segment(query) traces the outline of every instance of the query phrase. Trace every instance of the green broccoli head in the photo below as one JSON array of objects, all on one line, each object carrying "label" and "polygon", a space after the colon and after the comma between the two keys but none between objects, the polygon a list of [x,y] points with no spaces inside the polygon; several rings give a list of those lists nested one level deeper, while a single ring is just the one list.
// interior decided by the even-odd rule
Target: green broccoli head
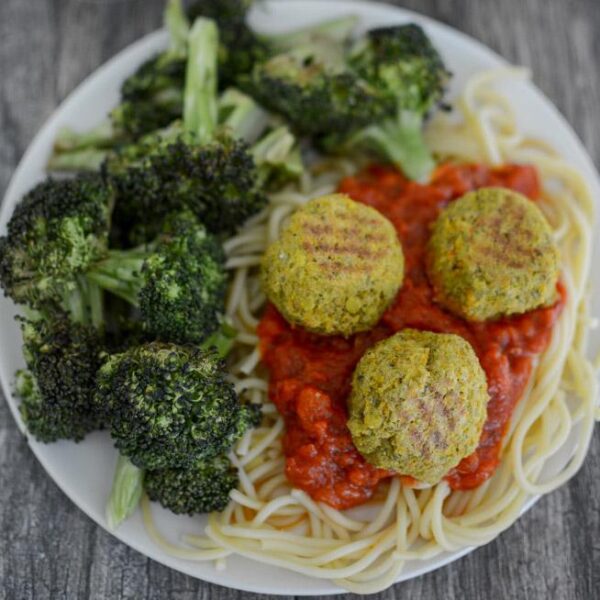
[{"label": "green broccoli head", "polygon": [[229,450],[234,442],[242,436],[246,429],[257,422],[257,409],[240,404],[233,386],[228,380],[224,365],[213,350],[156,342],[152,342],[110,357],[99,371],[96,403],[106,411],[116,447],[138,467],[151,470],[172,467],[189,467],[197,461],[212,458]]},{"label": "green broccoli head", "polygon": [[421,27],[414,23],[371,30],[360,40],[350,56],[349,63],[356,73],[382,94],[386,95],[402,109],[417,112],[423,116],[442,99],[449,75],[439,54]]},{"label": "green broccoli head", "polygon": [[241,86],[267,108],[282,115],[300,135],[312,136],[317,142],[332,135],[347,134],[385,116],[390,109],[367,83],[344,67],[341,49],[329,43],[315,42],[307,48],[301,48],[277,55],[255,66],[250,75],[243,79]]},{"label": "green broccoli head", "polygon": [[124,82],[121,89],[122,102],[110,115],[115,130],[122,133],[124,137],[135,140],[144,135],[167,126],[173,121],[181,117],[183,109],[183,88],[185,79],[186,63],[184,58],[167,51],[159,54],[144,63],[130,76]]},{"label": "green broccoli head", "polygon": [[145,100],[159,96],[166,91],[169,92],[174,89],[182,89],[185,77],[185,59],[166,51],[158,54],[145,62],[131,75],[123,83],[121,89],[122,100],[131,101]]},{"label": "green broccoli head", "polygon": [[169,220],[167,227],[171,231],[157,247],[156,251],[145,261],[142,272],[145,283],[139,294],[139,304],[143,322],[147,330],[160,339],[181,342],[198,342],[204,339],[218,327],[224,302],[227,277],[224,268],[225,256],[221,245],[217,239],[207,233],[189,213],[179,213]]},{"label": "green broccoli head", "polygon": [[238,482],[237,471],[226,456],[218,456],[212,459],[195,461],[191,466],[184,468],[169,468],[147,471],[144,478],[144,487],[149,499],[160,502],[162,506],[177,514],[195,514],[223,510],[228,503],[230,491],[236,487]]},{"label": "green broccoli head", "polygon": [[61,439],[81,440],[89,432],[101,427],[102,419],[93,402],[96,376],[104,357],[104,342],[97,330],[88,326],[70,323],[66,315],[57,315],[50,319],[32,321],[23,319],[21,323],[24,343],[24,355],[28,369],[17,372],[16,391],[21,400],[19,409],[28,431],[41,442],[51,442]]},{"label": "green broccoli head", "polygon": [[38,308],[48,302],[61,302],[75,287],[75,277],[106,252],[113,192],[98,175],[87,175],[68,180],[57,180],[49,179],[35,187],[16,208],[7,227],[8,231],[5,237],[0,238],[0,281],[6,294],[16,302]]},{"label": "green broccoli head", "polygon": [[214,20],[219,28],[219,36],[220,40],[218,57],[219,61],[219,85],[222,90],[230,85],[234,85],[239,77],[249,72],[255,63],[264,60],[268,55],[270,51],[268,43],[256,35],[247,24],[247,13],[253,2],[246,0],[221,0],[217,3],[212,0],[196,0],[187,11],[188,18],[193,22],[198,16]]},{"label": "green broccoli head", "polygon": [[424,118],[442,99],[448,75],[441,58],[422,29],[415,23],[372,30],[357,44],[349,58],[350,68],[373,88],[394,111],[381,121],[375,121],[353,135],[346,144],[347,148],[362,147],[375,151],[383,158],[400,168],[411,179],[426,180],[435,164],[423,139],[422,132]]},{"label": "green broccoli head", "polygon": [[174,211],[189,209],[202,221],[211,233],[230,233],[266,205],[266,198],[260,189],[257,167],[246,143],[224,134],[217,136],[207,144],[197,144],[190,134],[177,136],[152,136],[135,146],[126,148],[106,161],[104,170],[114,183],[119,197],[113,218],[117,226],[127,232],[135,232],[134,241],[147,241],[156,235],[165,216]]},{"label": "green broccoli head", "polygon": [[88,271],[87,277],[101,288],[114,293],[140,309],[142,323],[146,333],[161,340],[179,343],[200,343],[219,327],[224,300],[227,278],[224,268],[225,256],[219,241],[208,233],[190,212],[181,212],[169,217],[163,227],[164,231],[152,244],[131,250],[109,251],[108,256]]}]

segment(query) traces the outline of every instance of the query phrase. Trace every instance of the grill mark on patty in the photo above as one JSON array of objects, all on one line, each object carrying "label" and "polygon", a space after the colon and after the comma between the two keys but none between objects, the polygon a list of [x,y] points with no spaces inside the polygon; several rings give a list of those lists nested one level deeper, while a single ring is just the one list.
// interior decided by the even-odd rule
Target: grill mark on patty
[{"label": "grill mark on patty", "polygon": [[[441,437],[440,433],[437,428],[437,424],[432,410],[429,409],[422,398],[417,399],[418,408],[423,420],[431,431],[431,432],[427,439],[423,434],[424,443],[433,442],[433,446],[438,450],[443,450],[448,446]],[[435,410],[437,403],[431,407]]]},{"label": "grill mark on patty", "polygon": [[427,460],[431,459],[431,452],[421,431],[412,424],[410,428],[410,435],[416,447]]},{"label": "grill mark on patty", "polygon": [[335,211],[332,216],[334,217],[337,222],[351,222],[355,224],[358,218],[360,222],[363,226],[367,225],[377,227],[381,225],[380,219],[372,217],[365,217],[364,213],[360,214],[356,211],[339,210],[341,211]]},{"label": "grill mark on patty", "polygon": [[314,244],[305,240],[302,245],[303,249],[308,252],[313,254],[320,253],[326,253],[334,256],[349,255],[353,255],[360,259],[379,259],[385,257],[388,253],[386,248],[382,248],[376,251],[360,245],[358,244],[342,246],[338,246],[334,244],[320,243]]},{"label": "grill mark on patty", "polygon": [[445,420],[448,425],[449,431],[452,432],[455,430],[457,425],[455,417],[452,411],[448,409],[448,408],[443,401],[443,398],[439,398],[438,404],[441,412]]},{"label": "grill mark on patty", "polygon": [[529,262],[525,259],[532,259],[536,255],[530,248],[509,243],[503,239],[500,242],[494,235],[494,239],[490,240],[495,243],[491,245],[480,245],[474,252],[475,256],[478,254],[492,260],[495,260],[512,268],[519,269],[525,268]]},{"label": "grill mark on patty", "polygon": [[331,274],[344,273],[350,273],[368,275],[374,271],[375,266],[371,261],[359,264],[347,265],[336,263],[326,260],[318,260],[317,263],[323,270]]},{"label": "grill mark on patty", "polygon": [[[354,221],[352,226],[337,226],[333,224],[307,221],[302,224],[302,230],[308,234],[315,236],[330,236],[335,239],[351,237],[360,239],[362,241],[382,244],[388,242],[389,237],[379,229],[381,224],[371,223],[378,226],[373,232],[364,227],[357,227]],[[361,224],[366,223],[362,220]]]},{"label": "grill mark on patty", "polygon": [[331,225],[307,223],[302,226],[304,231],[315,236],[324,235],[328,235],[333,233],[333,228]]}]

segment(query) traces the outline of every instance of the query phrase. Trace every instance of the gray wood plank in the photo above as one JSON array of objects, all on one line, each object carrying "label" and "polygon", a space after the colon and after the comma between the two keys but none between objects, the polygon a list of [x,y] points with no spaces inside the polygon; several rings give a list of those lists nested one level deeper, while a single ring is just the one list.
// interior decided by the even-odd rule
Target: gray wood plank
[{"label": "gray wood plank", "polygon": [[[80,598],[211,599],[265,598],[204,583],[155,563],[112,538],[76,509],[40,467],[14,424],[5,403],[0,400],[0,599]],[[1,0],[0,11],[0,194],[6,189],[10,177],[31,138],[61,100],[90,72],[126,45],[160,25],[163,0]],[[429,575],[394,587],[374,597],[389,600],[397,598],[523,598],[530,599],[563,598],[600,599],[600,594],[600,546],[600,436],[596,433],[587,461],[578,476],[566,486],[544,498],[513,527],[491,543],[458,562]],[[466,0],[409,0],[391,2],[429,15],[476,37],[511,61],[531,67],[536,81],[576,129],[595,161],[600,166],[600,79],[598,68],[600,17],[597,0],[505,0],[501,2]]]}]

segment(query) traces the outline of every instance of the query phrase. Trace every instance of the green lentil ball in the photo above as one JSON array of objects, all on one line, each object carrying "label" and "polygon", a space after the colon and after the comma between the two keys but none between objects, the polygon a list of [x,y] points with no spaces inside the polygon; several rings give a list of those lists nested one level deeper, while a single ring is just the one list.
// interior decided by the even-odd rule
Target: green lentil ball
[{"label": "green lentil ball", "polygon": [[434,224],[428,247],[428,272],[434,291],[436,301],[452,312],[470,321],[484,321],[521,313],[552,304],[556,299],[556,288],[559,272],[559,255],[549,224],[536,204],[517,192],[501,188],[484,188],[466,195],[448,205]]},{"label": "green lentil ball", "polygon": [[372,328],[393,300],[402,282],[404,271],[404,260],[401,246],[393,225],[377,211],[342,194],[334,194],[312,200],[295,212],[277,240],[267,250],[261,263],[261,276],[263,288],[268,298],[289,322],[313,332],[325,335],[340,334],[346,336]]},{"label": "green lentil ball", "polygon": [[349,427],[355,446],[368,462],[378,467],[389,469],[429,484],[436,483],[452,468],[476,449],[486,417],[488,396],[486,377],[474,351],[468,342],[459,336],[406,329],[377,344],[367,351],[358,364],[354,373],[349,401]]}]

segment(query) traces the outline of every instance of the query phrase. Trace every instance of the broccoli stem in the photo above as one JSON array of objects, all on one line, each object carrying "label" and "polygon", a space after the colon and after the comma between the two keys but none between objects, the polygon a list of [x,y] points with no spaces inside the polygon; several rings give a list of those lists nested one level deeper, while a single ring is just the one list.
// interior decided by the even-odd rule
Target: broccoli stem
[{"label": "broccoli stem", "polygon": [[63,299],[63,306],[70,316],[70,317],[73,322],[83,324],[87,322],[87,316],[84,299],[80,289],[78,287],[66,293]]},{"label": "broccoli stem", "polygon": [[185,57],[187,46],[187,41],[190,28],[190,24],[188,19],[184,12],[181,0],[169,0],[166,5],[164,13],[164,23],[169,33],[171,46],[170,50],[173,55],[181,57]]},{"label": "broccoli stem", "polygon": [[126,519],[131,516],[139,504],[143,491],[143,485],[144,471],[136,466],[125,456],[119,455],[114,473],[112,489],[106,507],[106,518],[109,529],[114,530]]},{"label": "broccoli stem", "polygon": [[303,171],[303,165],[299,149],[296,143],[296,139],[286,126],[281,126],[271,132],[256,143],[251,149],[254,160],[258,168],[260,184],[264,185],[271,176],[278,174],[293,178],[299,177]]},{"label": "broccoli stem", "polygon": [[89,314],[89,323],[98,329],[102,327],[104,323],[103,296],[101,288],[96,284],[90,280],[82,276],[81,278],[85,283],[86,291],[86,295]]},{"label": "broccoli stem", "polygon": [[146,245],[130,250],[110,250],[107,256],[87,271],[87,279],[99,289],[109,291],[120,297],[134,306],[139,306],[139,292],[143,284],[141,274],[144,262],[152,252],[152,245]]},{"label": "broccoli stem", "polygon": [[78,172],[87,171],[92,172],[98,170],[109,153],[109,149],[93,148],[82,148],[61,152],[55,152],[50,158],[47,164],[47,170],[57,172]]},{"label": "broccoli stem", "polygon": [[223,322],[219,330],[210,335],[201,345],[204,348],[208,348],[213,347],[221,358],[225,358],[232,349],[235,338],[237,334],[237,330],[233,326],[226,322]]},{"label": "broccoli stem", "polygon": [[67,127],[61,129],[55,141],[53,152],[48,161],[47,169],[56,172],[68,172],[97,171],[111,149],[122,140],[122,135],[117,132],[110,121],[106,121],[90,131],[84,132],[77,132]]},{"label": "broccoli stem", "polygon": [[183,124],[185,130],[196,135],[200,143],[206,143],[210,141],[216,128],[218,116],[217,105],[217,69],[218,47],[218,31],[214,22],[204,18],[197,18],[190,32],[188,43],[188,56],[184,94]]},{"label": "broccoli stem", "polygon": [[409,179],[423,182],[427,180],[435,164],[423,138],[422,128],[423,122],[420,114],[400,109],[397,119],[385,121],[379,124],[368,127],[360,132],[352,143],[371,146],[383,157],[402,170]]},{"label": "broccoli stem", "polygon": [[87,272],[87,278],[101,289],[108,291],[120,297],[134,306],[139,306],[139,293],[143,285],[143,279],[141,275],[144,262],[151,253],[151,249],[148,245],[143,247],[130,250],[110,250],[108,256],[99,262]]},{"label": "broccoli stem", "polygon": [[299,46],[303,46],[319,38],[327,38],[335,42],[342,43],[348,39],[356,26],[359,20],[355,15],[348,15],[348,16],[337,18],[282,34],[259,35],[261,39],[269,44],[278,52],[285,52],[293,49]]},{"label": "broccoli stem", "polygon": [[76,279],[76,283],[75,287],[64,294],[62,304],[73,322],[87,325],[91,325],[98,329],[102,327],[104,322],[102,291],[96,284],[83,275],[79,275]]},{"label": "broccoli stem", "polygon": [[55,152],[63,152],[86,149],[87,148],[108,148],[113,146],[116,140],[114,128],[110,121],[105,121],[91,130],[84,132],[78,132],[68,127],[64,127],[59,130],[54,145]]},{"label": "broccoli stem", "polygon": [[255,142],[263,134],[269,123],[269,114],[262,108],[249,96],[241,92],[236,89],[230,88],[223,93],[219,99],[219,110],[222,115],[220,118],[220,125],[227,128],[234,137],[241,139],[251,144]]}]

